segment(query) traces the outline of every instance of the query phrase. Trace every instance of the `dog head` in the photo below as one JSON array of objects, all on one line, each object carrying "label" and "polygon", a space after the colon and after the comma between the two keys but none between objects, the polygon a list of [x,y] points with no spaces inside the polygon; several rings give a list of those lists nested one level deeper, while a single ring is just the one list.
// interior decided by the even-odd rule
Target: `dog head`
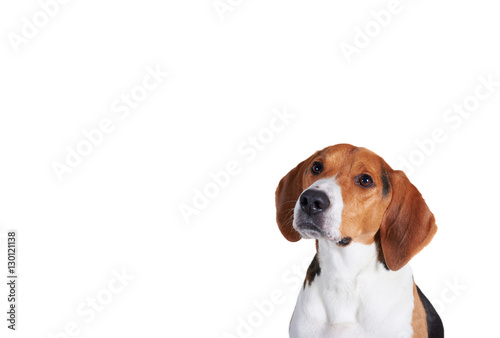
[{"label": "dog head", "polygon": [[341,246],[347,246],[353,241],[368,245],[377,241],[387,268],[395,271],[407,264],[411,258],[430,242],[437,230],[434,217],[418,190],[413,186],[402,171],[393,170],[382,158],[367,149],[340,143],[317,152],[291,170],[280,182],[276,191],[277,223],[284,237],[293,243],[301,238],[326,238]]}]

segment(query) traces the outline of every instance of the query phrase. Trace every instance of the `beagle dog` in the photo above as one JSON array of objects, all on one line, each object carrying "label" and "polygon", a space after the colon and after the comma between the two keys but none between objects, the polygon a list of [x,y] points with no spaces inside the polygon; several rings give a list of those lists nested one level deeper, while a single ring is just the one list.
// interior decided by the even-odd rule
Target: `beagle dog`
[{"label": "beagle dog", "polygon": [[411,268],[406,264],[430,242],[437,230],[434,217],[418,190],[413,186],[402,171],[394,170],[380,157],[367,149],[345,144],[339,144],[320,150],[298,165],[280,180],[276,193],[277,222],[281,232],[286,239],[293,242],[303,239],[315,239],[317,252],[309,267],[290,322],[289,333],[291,338],[363,337],[378,338],[427,337],[444,337],[444,331],[441,320],[434,308],[414,282]]}]

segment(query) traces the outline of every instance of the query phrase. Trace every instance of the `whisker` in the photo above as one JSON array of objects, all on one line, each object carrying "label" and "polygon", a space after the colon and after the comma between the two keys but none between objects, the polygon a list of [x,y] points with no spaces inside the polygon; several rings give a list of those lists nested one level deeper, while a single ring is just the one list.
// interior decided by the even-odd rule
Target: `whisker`
[{"label": "whisker", "polygon": [[285,223],[288,223],[292,221],[294,216],[294,209],[291,209],[287,211],[285,218],[286,219]]},{"label": "whisker", "polygon": [[296,200],[292,200],[288,201],[285,201],[281,203],[280,204],[279,206],[281,207],[282,206],[289,203],[296,203]]}]

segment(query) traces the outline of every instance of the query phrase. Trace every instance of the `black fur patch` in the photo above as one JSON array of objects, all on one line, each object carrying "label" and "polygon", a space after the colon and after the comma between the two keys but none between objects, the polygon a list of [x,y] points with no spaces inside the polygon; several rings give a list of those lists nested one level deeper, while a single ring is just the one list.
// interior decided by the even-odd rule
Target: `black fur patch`
[{"label": "black fur patch", "polygon": [[387,173],[383,167],[382,170],[382,175],[381,177],[383,189],[382,192],[384,197],[386,197],[390,190],[390,185]]},{"label": "black fur patch", "polygon": [[308,268],[306,275],[306,279],[304,281],[304,289],[305,289],[307,282],[310,286],[314,280],[317,275],[320,275],[321,271],[319,261],[316,254]]},{"label": "black fur patch", "polygon": [[436,311],[432,305],[426,297],[421,291],[417,285],[417,291],[426,312],[427,325],[428,335],[429,338],[444,338],[444,330],[442,322],[439,316]]},{"label": "black fur patch", "polygon": [[335,243],[340,246],[346,246],[350,244],[352,240],[352,238],[350,237],[346,237],[342,238],[339,242]]},{"label": "black fur patch", "polygon": [[381,245],[380,236],[380,229],[375,235],[375,241],[377,248],[378,254],[378,258],[379,262],[383,264],[384,268],[389,271],[390,270],[387,265],[385,259]]}]

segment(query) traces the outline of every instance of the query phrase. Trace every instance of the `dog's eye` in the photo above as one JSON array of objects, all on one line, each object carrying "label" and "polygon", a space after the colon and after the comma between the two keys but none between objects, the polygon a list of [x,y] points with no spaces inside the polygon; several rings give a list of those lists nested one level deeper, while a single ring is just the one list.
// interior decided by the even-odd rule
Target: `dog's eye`
[{"label": "dog's eye", "polygon": [[373,180],[371,176],[364,174],[359,177],[358,180],[359,185],[363,186],[364,187],[371,187],[373,184]]},{"label": "dog's eye", "polygon": [[311,168],[311,172],[316,175],[320,174],[323,170],[323,164],[319,162],[314,162]]}]

